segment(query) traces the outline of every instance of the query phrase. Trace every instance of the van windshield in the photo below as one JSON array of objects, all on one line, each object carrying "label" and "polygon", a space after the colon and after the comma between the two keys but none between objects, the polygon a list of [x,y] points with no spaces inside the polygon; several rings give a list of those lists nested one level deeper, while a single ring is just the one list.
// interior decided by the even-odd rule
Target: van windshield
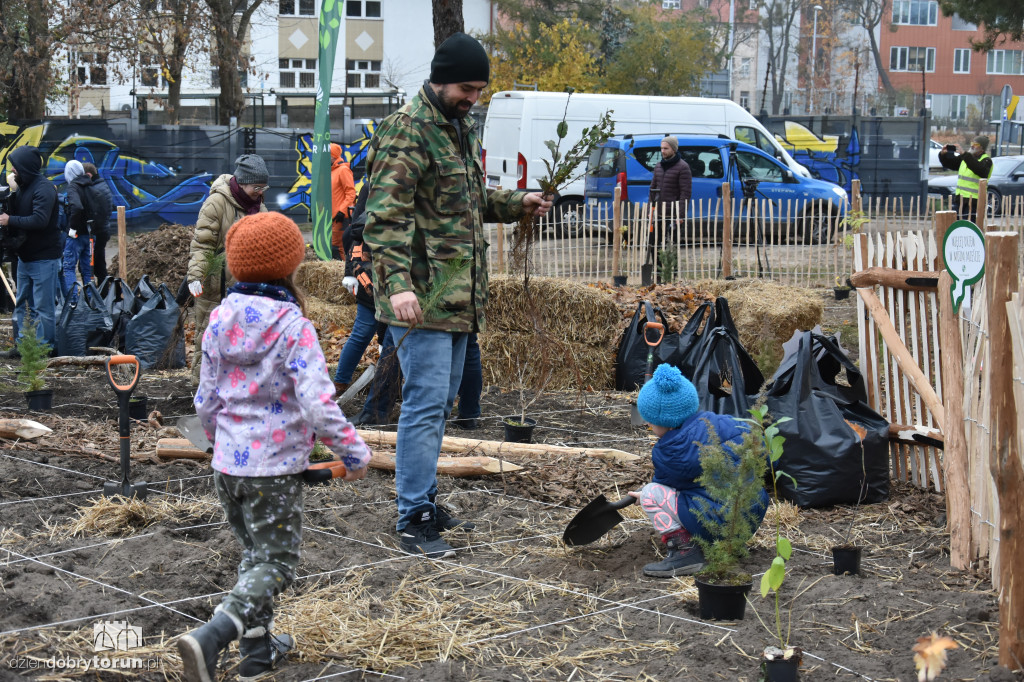
[{"label": "van windshield", "polygon": [[760,131],[752,127],[740,126],[735,127],[735,139],[746,143],[756,147],[774,157],[777,151],[776,147],[769,138]]}]

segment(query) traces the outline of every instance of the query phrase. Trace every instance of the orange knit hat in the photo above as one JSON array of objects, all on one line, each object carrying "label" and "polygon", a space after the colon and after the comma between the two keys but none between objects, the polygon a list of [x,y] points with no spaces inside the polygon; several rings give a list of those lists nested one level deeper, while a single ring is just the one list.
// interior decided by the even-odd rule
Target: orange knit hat
[{"label": "orange knit hat", "polygon": [[229,271],[240,282],[265,282],[286,277],[296,270],[305,257],[305,244],[301,233],[295,222],[283,214],[275,212],[262,212],[242,217],[228,231],[225,241],[226,258]]}]

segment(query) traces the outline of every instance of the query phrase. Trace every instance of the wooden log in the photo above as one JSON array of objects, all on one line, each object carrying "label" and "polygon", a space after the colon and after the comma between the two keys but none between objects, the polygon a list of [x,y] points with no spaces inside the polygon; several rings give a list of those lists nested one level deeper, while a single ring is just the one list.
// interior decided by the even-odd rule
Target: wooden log
[{"label": "wooden log", "polygon": [[128,281],[126,255],[126,243],[127,239],[126,224],[126,208],[123,206],[117,206],[116,210],[117,214],[118,252],[119,276],[127,286]]},{"label": "wooden log", "polygon": [[940,356],[944,405],[948,419],[943,430],[944,448],[942,460],[945,483],[945,499],[947,515],[947,528],[950,534],[950,556],[951,566],[958,569],[967,569],[970,565],[971,529],[968,450],[963,421],[964,405],[962,341],[958,316],[953,311],[950,289],[952,278],[945,270],[940,275],[938,289],[939,314]]},{"label": "wooden log", "polygon": [[[1024,535],[1020,532],[1024,525],[1024,468],[1017,452],[1018,420],[1013,391],[1013,377],[1006,364],[1006,359],[1012,356],[1012,344],[1006,304],[1020,285],[1018,274],[1018,247],[1019,235],[1014,232],[986,232],[985,237],[985,271],[988,312],[989,358],[993,360],[987,367],[991,405],[990,428],[991,441],[989,463],[998,496],[999,512],[999,566],[993,568],[1000,575],[999,596],[999,663],[1010,668],[1019,668],[1024,660],[1024,639],[1020,626],[1024,621],[1024,577],[1018,567],[1024,559]],[[984,213],[984,205],[979,205],[979,219]]]},{"label": "wooden log", "polygon": [[32,440],[52,432],[50,428],[33,420],[20,418],[12,419],[0,419],[0,437],[8,439]]},{"label": "wooden log", "polygon": [[613,192],[613,207],[612,236],[613,253],[612,258],[612,276],[615,277],[621,275],[620,268],[622,241],[622,234],[621,230],[622,222],[621,188],[617,183]]},{"label": "wooden log", "polygon": [[[523,467],[488,456],[467,456],[463,457],[441,456],[437,468],[438,473],[459,477],[507,473],[521,471]],[[187,439],[177,438],[162,438],[157,441],[156,453],[159,458],[168,459],[210,459],[210,455],[194,447]],[[376,469],[395,471],[395,458],[393,453],[379,450],[373,450],[369,467]]]},{"label": "wooden log", "polygon": [[865,304],[879,332],[882,336],[896,362],[931,412],[941,430],[945,423],[945,411],[934,389],[910,352],[900,338],[882,303],[870,288],[858,288],[857,292]]},{"label": "wooden log", "polygon": [[880,286],[909,291],[921,291],[928,292],[936,290],[939,271],[909,271],[875,266],[854,273],[850,278],[852,285],[856,288]]},{"label": "wooden log", "polygon": [[[444,436],[441,448],[443,452],[470,453],[480,453],[492,456],[515,454],[522,456],[536,457],[544,455],[584,455],[618,463],[627,463],[642,459],[637,455],[616,449],[598,448],[578,448],[537,443],[513,443]],[[361,429],[357,432],[371,448],[378,447],[394,448],[397,440],[397,432],[365,429]]]},{"label": "wooden log", "polygon": [[158,458],[165,459],[208,459],[211,457],[207,453],[193,446],[189,440],[184,438],[162,438],[157,440],[156,453]]},{"label": "wooden log", "polygon": [[942,432],[937,429],[920,425],[910,425],[890,423],[889,428],[889,439],[903,444],[944,448],[944,440]]}]

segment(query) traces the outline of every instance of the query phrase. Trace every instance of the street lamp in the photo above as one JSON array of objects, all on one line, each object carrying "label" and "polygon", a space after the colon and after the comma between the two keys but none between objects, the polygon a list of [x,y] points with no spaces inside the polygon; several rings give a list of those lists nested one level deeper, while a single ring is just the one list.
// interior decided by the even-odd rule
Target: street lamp
[{"label": "street lamp", "polygon": [[824,8],[820,5],[813,5],[814,12],[813,19],[812,41],[811,64],[812,68],[811,73],[811,80],[809,92],[809,97],[811,104],[808,110],[813,110],[813,98],[816,61],[817,56],[816,51],[817,25],[817,20],[818,12]]}]

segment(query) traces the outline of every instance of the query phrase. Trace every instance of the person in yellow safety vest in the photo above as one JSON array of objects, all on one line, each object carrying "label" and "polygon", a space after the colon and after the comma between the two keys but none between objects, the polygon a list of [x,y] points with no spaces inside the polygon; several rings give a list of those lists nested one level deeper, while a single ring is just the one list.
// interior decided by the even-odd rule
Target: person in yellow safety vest
[{"label": "person in yellow safety vest", "polygon": [[944,168],[959,172],[953,207],[957,212],[959,218],[977,222],[977,211],[979,195],[979,183],[981,178],[990,179],[993,168],[993,162],[986,152],[989,142],[988,136],[981,135],[974,138],[970,150],[958,155],[955,145],[947,145],[939,155],[939,161]]}]

